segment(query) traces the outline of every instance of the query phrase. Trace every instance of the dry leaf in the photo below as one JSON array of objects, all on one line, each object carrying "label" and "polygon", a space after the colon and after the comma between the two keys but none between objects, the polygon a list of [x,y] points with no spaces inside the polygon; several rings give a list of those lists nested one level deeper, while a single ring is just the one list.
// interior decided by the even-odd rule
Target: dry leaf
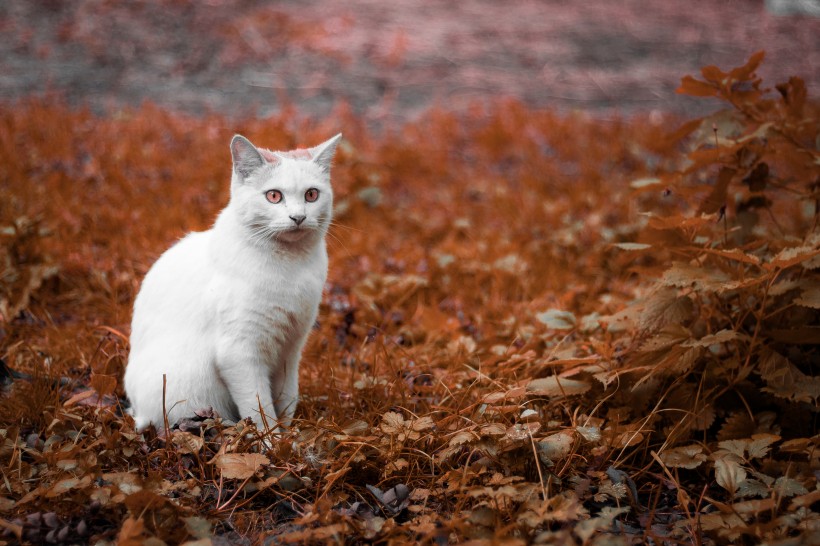
[{"label": "dry leaf", "polygon": [[797,247],[787,248],[778,253],[769,263],[763,264],[767,269],[784,269],[808,260],[816,256],[820,255],[820,249],[809,246],[799,246]]},{"label": "dry leaf", "polygon": [[224,478],[245,480],[253,476],[260,470],[262,466],[270,464],[270,460],[265,455],[258,453],[223,453],[215,457],[213,462],[220,471]]},{"label": "dry leaf", "polygon": [[691,445],[668,449],[660,453],[659,456],[666,466],[674,468],[682,468],[691,469],[696,468],[707,460],[707,456],[702,453],[703,449],[700,445]]},{"label": "dry leaf", "polygon": [[624,250],[634,251],[639,250],[644,250],[648,249],[652,247],[652,245],[643,243],[637,243],[626,242],[622,243],[617,243],[612,246]]},{"label": "dry leaf", "polygon": [[576,317],[570,312],[557,309],[549,309],[549,310],[536,314],[536,318],[550,329],[561,330],[573,329],[576,324]]},{"label": "dry leaf", "polygon": [[739,339],[746,339],[746,336],[733,330],[724,329],[718,332],[703,337],[698,340],[692,340],[682,343],[682,346],[689,347],[706,347]]},{"label": "dry leaf", "polygon": [[123,546],[142,546],[143,544],[144,523],[142,518],[136,519],[129,517],[124,520],[117,537],[117,544]]},{"label": "dry leaf", "polygon": [[588,391],[592,386],[588,383],[583,381],[563,378],[556,376],[549,376],[549,377],[532,380],[526,386],[527,393],[545,396],[562,396],[579,395]]},{"label": "dry leaf", "polygon": [[185,454],[191,454],[200,452],[204,446],[204,440],[200,437],[189,432],[177,431],[173,431],[172,436],[172,442],[176,447],[178,452]]},{"label": "dry leaf", "polygon": [[777,397],[812,403],[820,397],[820,376],[808,376],[802,372],[784,357],[773,350],[765,349],[758,365],[758,370],[767,385],[762,390],[773,393]]},{"label": "dry leaf", "polygon": [[539,458],[546,464],[552,464],[557,461],[566,457],[570,454],[575,441],[575,432],[571,430],[566,430],[550,435],[536,443]]},{"label": "dry leaf", "polygon": [[794,299],[794,303],[798,305],[815,309],[820,309],[820,286],[814,284],[814,286],[804,289],[801,293],[799,297]]},{"label": "dry leaf", "polygon": [[715,461],[715,478],[717,483],[731,494],[733,494],[737,491],[740,484],[746,480],[747,474],[740,464],[734,460],[726,457],[721,457]]}]

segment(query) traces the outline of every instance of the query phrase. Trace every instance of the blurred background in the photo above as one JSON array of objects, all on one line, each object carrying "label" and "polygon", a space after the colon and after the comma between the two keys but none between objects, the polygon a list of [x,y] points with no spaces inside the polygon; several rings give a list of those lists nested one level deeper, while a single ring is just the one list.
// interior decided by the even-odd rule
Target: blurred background
[{"label": "blurred background", "polygon": [[305,0],[268,2],[256,0],[77,0],[3,0],[0,4],[0,100],[8,104],[32,94],[55,93],[75,105],[89,105],[95,112],[149,101],[171,109],[195,114],[212,111],[232,116],[267,115],[289,105],[308,118],[325,116],[343,102],[374,125],[404,123],[434,105],[453,111],[502,97],[513,97],[534,108],[581,109],[600,117],[662,110],[691,116],[709,112],[711,102],[686,98],[675,93],[681,77],[712,63],[724,68],[742,65],[755,50],[766,49],[767,57],[759,73],[770,86],[796,74],[804,78],[813,96],[820,80],[820,0],[583,1],[401,0],[387,3],[379,0]]}]

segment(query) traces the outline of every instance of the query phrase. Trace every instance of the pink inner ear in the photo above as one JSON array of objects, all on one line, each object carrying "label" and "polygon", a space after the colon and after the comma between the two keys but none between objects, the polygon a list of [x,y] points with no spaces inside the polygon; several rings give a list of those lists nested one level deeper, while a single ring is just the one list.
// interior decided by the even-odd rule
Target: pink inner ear
[{"label": "pink inner ear", "polygon": [[272,151],[265,149],[259,149],[258,151],[265,160],[270,163],[278,163],[279,159]]}]

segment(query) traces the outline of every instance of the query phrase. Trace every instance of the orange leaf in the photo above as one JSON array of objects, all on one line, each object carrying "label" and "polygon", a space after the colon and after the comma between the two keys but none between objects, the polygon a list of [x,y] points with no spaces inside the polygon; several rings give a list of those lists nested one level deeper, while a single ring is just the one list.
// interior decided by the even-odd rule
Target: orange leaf
[{"label": "orange leaf", "polygon": [[143,544],[142,537],[144,529],[144,523],[142,519],[134,519],[133,517],[129,517],[124,521],[117,538],[117,544],[124,546],[138,546]]},{"label": "orange leaf", "polygon": [[768,263],[763,266],[768,270],[772,270],[778,268],[785,269],[814,257],[820,254],[820,249],[809,246],[800,246],[787,248],[781,251]]},{"label": "orange leaf", "polygon": [[63,406],[69,407],[78,403],[97,394],[94,390],[90,389],[80,392],[74,395],[65,402]]},{"label": "orange leaf", "polygon": [[728,75],[722,71],[717,67],[713,65],[709,65],[702,68],[701,72],[705,79],[710,82],[717,84],[722,84],[726,77]]},{"label": "orange leaf", "polygon": [[724,250],[720,249],[706,248],[689,247],[688,250],[704,252],[731,260],[754,265],[760,265],[760,259],[756,256],[748,254],[737,248]]},{"label": "orange leaf", "polygon": [[728,167],[722,167],[719,172],[715,184],[710,193],[701,204],[698,214],[712,214],[717,212],[727,203],[727,197],[728,187],[733,178],[736,173],[735,169]]},{"label": "orange leaf", "polygon": [[748,80],[762,62],[765,56],[765,51],[761,50],[753,54],[745,65],[732,69],[729,74],[730,77],[736,80]]},{"label": "orange leaf", "polygon": [[710,97],[717,96],[719,92],[718,88],[706,82],[701,81],[689,76],[684,76],[681,81],[681,85],[676,89],[676,93],[702,97]]},{"label": "orange leaf", "polygon": [[794,116],[801,116],[807,97],[807,91],[804,81],[798,77],[791,77],[787,83],[776,85],[776,89],[780,92],[788,108],[790,114]]},{"label": "orange leaf", "polygon": [[271,463],[265,455],[257,453],[233,453],[218,455],[215,459],[215,464],[222,472],[223,478],[236,479],[247,479],[254,475],[262,466]]},{"label": "orange leaf", "polygon": [[529,382],[526,387],[527,392],[533,394],[551,396],[565,396],[582,394],[588,391],[592,386],[584,381],[560,378],[556,376],[550,376],[543,378],[535,379]]}]

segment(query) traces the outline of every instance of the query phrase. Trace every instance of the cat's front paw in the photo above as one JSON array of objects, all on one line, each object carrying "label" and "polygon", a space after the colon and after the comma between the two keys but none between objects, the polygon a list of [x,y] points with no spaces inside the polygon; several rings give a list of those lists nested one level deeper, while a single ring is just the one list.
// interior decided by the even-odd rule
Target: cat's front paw
[{"label": "cat's front paw", "polygon": [[266,431],[259,431],[259,443],[261,452],[265,452],[273,450],[276,446],[284,437],[284,432],[278,427]]}]

